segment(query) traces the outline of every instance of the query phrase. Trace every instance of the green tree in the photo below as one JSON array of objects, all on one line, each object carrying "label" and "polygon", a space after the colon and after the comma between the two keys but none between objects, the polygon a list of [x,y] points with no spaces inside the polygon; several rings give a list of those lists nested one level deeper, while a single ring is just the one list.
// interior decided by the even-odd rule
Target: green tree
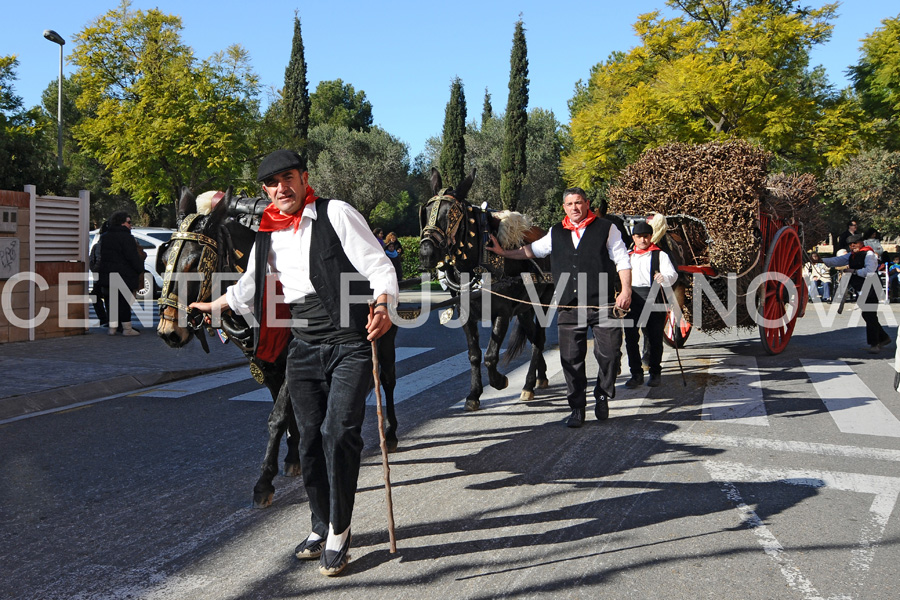
[{"label": "green tree", "polygon": [[301,31],[301,24],[299,18],[295,13],[293,42],[290,60],[285,71],[284,90],[283,95],[285,108],[291,123],[294,142],[293,146],[305,159],[307,154],[308,133],[310,121],[310,100],[306,73],[307,69]]},{"label": "green tree", "polygon": [[312,128],[309,133],[310,183],[319,196],[338,198],[351,204],[368,218],[373,209],[381,202],[395,203],[406,183],[409,169],[408,151],[406,145],[378,127],[373,127],[366,131],[354,131],[341,126],[325,124]]},{"label": "green tree", "polygon": [[373,122],[372,113],[372,105],[366,98],[365,91],[356,92],[352,84],[344,84],[341,79],[329,81],[322,81],[317,85],[316,90],[310,97],[310,127],[325,124],[338,126],[357,131],[368,131]]},{"label": "green tree", "polygon": [[22,190],[25,185],[34,184],[39,193],[62,193],[64,173],[60,172],[57,165],[57,126],[55,118],[51,119],[38,108],[24,109],[22,98],[15,93],[13,84],[19,59],[13,56],[0,56],[0,189]]},{"label": "green tree", "polygon": [[512,210],[517,210],[520,194],[527,172],[526,150],[527,136],[527,110],[529,90],[527,50],[523,22],[518,20],[515,27],[510,63],[509,91],[505,121],[505,137],[501,162],[501,177],[500,196],[503,207]]},{"label": "green tree", "polygon": [[481,126],[483,127],[493,116],[493,111],[491,101],[491,96],[486,86],[485,91],[482,113],[481,118]]},{"label": "green tree", "polygon": [[465,159],[466,151],[465,138],[467,109],[462,81],[456,76],[451,85],[451,94],[450,99],[446,107],[439,167],[445,185],[455,186],[462,182],[465,176]]},{"label": "green tree", "polygon": [[882,234],[900,235],[900,203],[896,202],[900,194],[900,152],[883,150],[877,148],[864,151],[850,159],[839,168],[829,170],[825,179],[824,194],[832,203],[837,202],[864,224],[880,230]]},{"label": "green tree", "polygon": [[864,111],[876,120],[874,125],[878,133],[877,138],[887,150],[900,150],[900,16],[883,20],[881,26],[863,40],[862,55],[857,65],[850,66],[850,75]]},{"label": "green tree", "polygon": [[129,0],[124,0],[119,8],[107,12],[74,37],[77,44],[70,59],[78,68],[73,78],[83,91],[75,104],[86,114],[74,135],[85,150],[110,170],[112,192],[128,192],[140,206],[174,203],[182,184],[198,190],[224,186],[240,181],[251,158],[252,144],[248,138],[258,114],[258,84],[245,51],[237,44],[203,62],[195,60],[191,49],[181,42],[181,19],[155,10],[131,11]]},{"label": "green tree", "polygon": [[829,40],[837,4],[827,4],[818,9],[799,8],[789,0],[667,0],[667,5],[682,13],[674,18],[662,18],[658,11],[640,16],[634,27],[642,43],[626,53],[617,52],[593,68],[588,83],[579,85],[570,103],[572,147],[562,159],[567,182],[588,188],[611,179],[627,164],[637,159],[643,150],[674,141],[697,143],[741,137],[759,144],[794,167],[822,171],[829,165],[838,165],[860,148],[858,112],[852,99],[832,93],[821,70],[808,70],[810,48]]},{"label": "green tree", "polygon": [[[99,227],[115,210],[126,210],[143,224],[162,225],[173,225],[173,219],[166,219],[156,214],[144,214],[126,194],[115,194],[111,192],[111,176],[109,170],[97,159],[84,151],[72,132],[84,119],[84,113],[76,106],[76,100],[81,94],[81,90],[71,76],[63,79],[63,111],[64,132],[63,147],[65,183],[61,192],[68,196],[75,196],[82,189],[90,190],[90,220],[93,228]],[[41,102],[44,113],[50,118],[56,119],[58,98],[58,80],[53,80],[42,93]]]}]

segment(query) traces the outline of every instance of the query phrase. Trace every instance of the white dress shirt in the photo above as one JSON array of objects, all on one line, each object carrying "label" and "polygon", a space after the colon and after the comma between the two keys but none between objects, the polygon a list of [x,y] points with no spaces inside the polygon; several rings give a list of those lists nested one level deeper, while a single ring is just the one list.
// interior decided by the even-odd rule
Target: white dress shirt
[{"label": "white dress shirt", "polygon": [[[373,292],[373,299],[385,293],[390,297],[389,301],[395,304],[398,294],[398,283],[395,269],[360,213],[346,202],[338,200],[330,200],[327,207],[329,219],[340,241],[342,248],[353,267],[368,280]],[[313,221],[317,219],[316,203],[312,203],[304,207],[299,227],[295,232],[293,227],[271,232],[271,247],[268,258],[269,271],[275,274],[283,286],[284,300],[287,304],[295,302],[316,292],[309,278],[309,252]],[[234,285],[227,287],[226,300],[231,309],[241,314],[252,313],[255,291],[255,244],[249,257],[247,270]]]},{"label": "white dress shirt", "polygon": [[[606,245],[609,257],[615,264],[617,271],[628,270],[632,268],[627,248],[622,238],[621,233],[615,225],[611,225],[607,238]],[[552,250],[552,244],[551,235],[548,231],[546,235],[531,244],[531,250],[535,257],[539,258],[543,258],[550,255]],[[580,243],[581,238],[576,231],[572,231],[572,239],[574,247],[577,248]]]},{"label": "white dress shirt", "polygon": [[[638,287],[649,288],[653,286],[653,281],[650,276],[652,252],[648,251],[640,254],[633,252],[629,255],[632,269],[632,287]],[[659,255],[659,273],[663,279],[662,285],[666,286],[670,286],[678,279],[678,273],[666,252],[660,250]]]}]

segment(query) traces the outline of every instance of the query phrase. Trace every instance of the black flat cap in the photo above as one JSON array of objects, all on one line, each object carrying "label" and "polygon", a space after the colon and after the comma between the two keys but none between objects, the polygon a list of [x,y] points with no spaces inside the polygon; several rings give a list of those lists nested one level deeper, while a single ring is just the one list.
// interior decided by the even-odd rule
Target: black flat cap
[{"label": "black flat cap", "polygon": [[640,221],[635,224],[632,231],[632,235],[641,235],[652,234],[653,230],[651,225],[645,221]]},{"label": "black flat cap", "polygon": [[860,243],[863,242],[863,236],[859,234],[853,234],[855,235],[848,236],[847,240],[846,240],[848,244],[856,243]]},{"label": "black flat cap", "polygon": [[279,173],[292,169],[298,169],[301,173],[306,171],[306,165],[299,155],[295,152],[290,150],[282,149],[273,152],[264,157],[259,166],[257,180],[259,182],[263,182],[267,179]]}]

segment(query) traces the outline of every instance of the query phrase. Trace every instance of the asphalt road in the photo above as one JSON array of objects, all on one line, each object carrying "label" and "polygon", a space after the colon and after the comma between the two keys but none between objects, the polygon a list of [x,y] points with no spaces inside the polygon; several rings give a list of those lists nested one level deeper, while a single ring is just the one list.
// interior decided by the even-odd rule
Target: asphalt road
[{"label": "asphalt road", "polygon": [[783,355],[766,356],[754,331],[730,331],[711,337],[695,331],[681,353],[685,386],[672,350],[664,356],[663,387],[624,390],[624,370],[609,421],[566,429],[565,387],[554,347],[547,352],[552,384],[528,404],[518,400],[520,370],[513,366],[508,390],[486,389],[480,412],[462,411],[468,383],[463,333],[438,326],[433,317],[425,327],[400,332],[398,407],[401,447],[390,459],[398,553],[388,553],[384,495],[374,409],[367,412],[364,459],[354,517],[352,561],[344,577],[329,579],[293,558],[292,549],[308,533],[309,517],[300,480],[277,477],[275,503],[266,511],[248,508],[265,442],[269,401],[243,369],[167,384],[94,404],[0,425],[0,599],[144,599],[409,598],[587,597],[692,599],[895,598],[900,528],[900,395],[892,388],[894,347],[875,357],[863,351],[863,327],[847,328],[859,312],[852,308],[827,325],[811,306]]}]

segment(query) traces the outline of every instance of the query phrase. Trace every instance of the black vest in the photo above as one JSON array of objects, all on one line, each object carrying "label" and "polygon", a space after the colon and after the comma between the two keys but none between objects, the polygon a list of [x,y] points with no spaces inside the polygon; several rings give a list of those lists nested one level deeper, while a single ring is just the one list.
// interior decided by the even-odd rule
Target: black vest
[{"label": "black vest", "polygon": [[[571,237],[572,232],[558,224],[551,227],[551,268],[556,286],[556,297],[560,306],[584,305],[595,306],[614,301],[617,276],[616,266],[610,258],[606,245],[611,224],[607,219],[598,218],[584,229],[578,248],[574,247]],[[585,290],[579,290],[579,273],[586,274],[581,276],[587,286]],[[605,297],[601,298],[601,280],[605,280]],[[567,272],[568,278],[564,286],[560,286],[563,276]]]},{"label": "black vest", "polygon": [[[329,199],[319,198],[316,202],[317,219],[312,220],[309,256],[309,269],[310,281],[336,329],[341,328],[341,285],[342,273],[349,281],[349,295],[346,299],[349,309],[349,327],[361,333],[365,339],[366,325],[369,313],[368,302],[372,295],[372,290],[368,280],[355,269],[343,250],[341,242],[328,217],[327,210]],[[262,293],[267,266],[268,255],[271,248],[271,234],[267,232],[258,232],[255,241],[256,293],[254,305],[256,315],[262,315]],[[254,331],[254,347],[258,344],[259,328]]]}]

